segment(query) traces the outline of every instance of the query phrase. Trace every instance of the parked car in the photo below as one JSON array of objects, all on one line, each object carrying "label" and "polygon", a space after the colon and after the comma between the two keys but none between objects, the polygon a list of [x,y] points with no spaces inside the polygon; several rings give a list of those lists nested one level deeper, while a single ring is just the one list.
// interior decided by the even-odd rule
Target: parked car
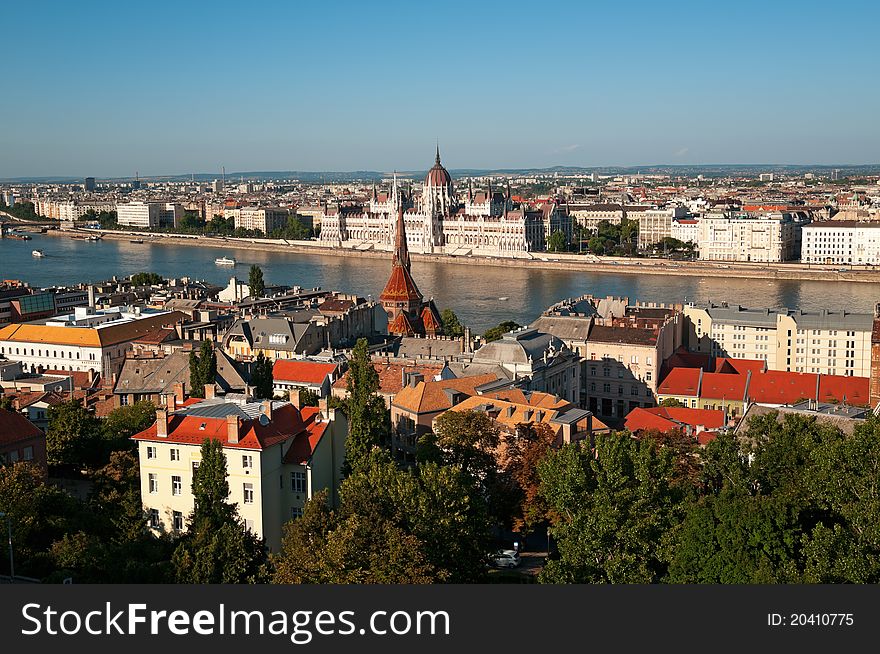
[{"label": "parked car", "polygon": [[493,567],[500,568],[513,568],[519,566],[521,562],[521,559],[517,551],[513,550],[500,550],[491,555],[490,556],[490,563]]}]

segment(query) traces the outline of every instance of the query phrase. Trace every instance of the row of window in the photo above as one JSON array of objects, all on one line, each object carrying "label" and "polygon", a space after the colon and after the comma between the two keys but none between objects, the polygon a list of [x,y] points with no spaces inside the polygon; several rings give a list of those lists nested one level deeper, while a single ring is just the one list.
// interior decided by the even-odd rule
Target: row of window
[{"label": "row of window", "polygon": [[[14,353],[16,355],[28,356],[28,348],[22,348],[16,347]],[[37,349],[35,354],[34,348],[30,348],[30,356],[44,357],[42,349]],[[74,358],[74,352],[67,352],[67,358],[80,360],[80,352],[77,351]],[[10,346],[7,353],[5,346],[0,346],[0,354],[13,354],[13,348]],[[57,349],[51,352],[51,358],[59,358]],[[95,353],[89,353],[89,360],[95,360]],[[50,358],[50,351],[46,349],[45,357]],[[65,358],[65,353],[62,349],[60,358]]]},{"label": "row of window", "polygon": [[20,457],[19,450],[13,450],[6,453],[0,453],[0,464],[11,463],[15,463],[20,460],[27,461],[33,460],[33,446],[26,446],[21,453],[21,460]]}]

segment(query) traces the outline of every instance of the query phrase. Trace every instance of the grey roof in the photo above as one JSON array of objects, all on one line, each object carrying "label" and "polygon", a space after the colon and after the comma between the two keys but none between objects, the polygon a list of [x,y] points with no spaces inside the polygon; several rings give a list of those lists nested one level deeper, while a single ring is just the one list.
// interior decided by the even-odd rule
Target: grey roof
[{"label": "grey roof", "polygon": [[864,331],[871,330],[874,317],[872,313],[854,313],[846,311],[837,312],[824,310],[815,312],[784,308],[750,308],[737,305],[724,306],[706,305],[699,307],[705,309],[714,322],[737,325],[769,327],[775,327],[779,315],[792,317],[801,329],[831,329]]},{"label": "grey roof", "polygon": [[589,334],[592,318],[588,317],[570,316],[541,316],[529,326],[545,333],[551,334],[567,342],[578,341],[586,341]]},{"label": "grey roof", "polygon": [[802,415],[815,418],[818,423],[831,425],[837,427],[846,435],[852,435],[857,425],[864,421],[863,419],[846,415],[810,411],[795,407],[781,407],[775,408],[752,404],[748,409],[734,431],[737,436],[745,436],[748,429],[748,423],[752,417],[761,416],[777,412],[777,419],[781,422],[786,414]]},{"label": "grey roof", "polygon": [[[262,409],[262,402],[239,402],[226,399],[211,399],[184,408],[174,413],[195,417],[216,418],[223,418],[230,415],[234,415],[245,420],[251,420],[260,416]],[[287,402],[279,401],[272,401],[272,407],[273,411],[287,404]]]},{"label": "grey roof", "polygon": [[[118,394],[169,394],[176,382],[184,382],[187,390],[190,390],[189,352],[182,350],[176,350],[161,358],[140,358],[126,359],[120,371],[114,392]],[[217,363],[217,373],[215,381],[222,391],[244,390],[247,384],[244,374],[233,360],[216,346],[214,350]]]},{"label": "grey roof", "polygon": [[453,357],[459,355],[462,350],[462,344],[460,340],[428,338],[402,337],[398,347],[397,356],[403,358],[438,357]]},{"label": "grey roof", "polygon": [[574,424],[592,415],[591,411],[576,408],[572,408],[562,413],[551,419],[551,422],[566,424]]},{"label": "grey roof", "polygon": [[486,374],[490,373],[495,375],[500,379],[509,380],[512,376],[510,372],[497,363],[474,363],[463,361],[450,361],[446,363],[446,369],[456,378]]},{"label": "grey roof", "polygon": [[527,364],[531,362],[536,363],[543,359],[545,352],[549,354],[551,350],[559,351],[565,347],[563,342],[556,336],[530,328],[523,328],[504,334],[501,339],[487,343],[476,351],[473,358],[474,362],[502,362]]}]

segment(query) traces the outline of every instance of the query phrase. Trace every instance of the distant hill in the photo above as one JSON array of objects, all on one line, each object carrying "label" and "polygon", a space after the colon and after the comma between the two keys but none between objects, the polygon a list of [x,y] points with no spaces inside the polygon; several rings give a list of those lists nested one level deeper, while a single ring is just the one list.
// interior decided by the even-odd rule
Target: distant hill
[{"label": "distant hill", "polygon": [[[625,167],[607,166],[591,167],[557,166],[541,168],[503,168],[489,169],[461,168],[448,170],[453,177],[516,176],[547,175],[557,173],[566,175],[595,173],[601,175],[658,174],[677,176],[692,176],[721,177],[733,175],[751,176],[764,172],[801,175],[808,172],[827,174],[836,169],[843,176],[880,175],[880,164],[857,165],[719,164],[685,165],[659,164],[647,166],[629,166]],[[379,181],[392,175],[391,171],[239,171],[226,173],[227,184],[234,185],[242,179],[249,181],[294,179],[307,183],[336,183],[356,181]],[[28,177],[0,178],[0,183],[83,183],[84,177],[47,176],[43,177]],[[184,181],[192,179],[201,182],[210,182],[219,177],[216,173],[199,173],[194,175],[189,174],[140,177],[140,181]],[[414,171],[396,171],[401,178],[422,179],[427,170]],[[131,180],[130,176],[115,178],[97,178],[99,182],[121,182]]]}]

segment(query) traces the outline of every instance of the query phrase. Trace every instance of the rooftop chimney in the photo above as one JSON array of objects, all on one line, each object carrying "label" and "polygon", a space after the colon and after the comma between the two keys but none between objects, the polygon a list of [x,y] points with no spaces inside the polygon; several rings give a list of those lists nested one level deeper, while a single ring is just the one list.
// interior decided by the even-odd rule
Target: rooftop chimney
[{"label": "rooftop chimney", "polygon": [[174,396],[176,399],[177,404],[183,405],[185,398],[185,382],[175,382],[172,386]]},{"label": "rooftop chimney", "polygon": [[262,414],[266,416],[271,422],[272,418],[272,399],[267,399],[262,401],[260,410]]},{"label": "rooftop chimney", "polygon": [[174,393],[165,395],[166,405],[166,409],[168,412],[172,412],[176,410],[177,406],[177,399]]},{"label": "rooftop chimney", "polygon": [[292,388],[289,392],[289,401],[295,408],[300,409],[301,407],[300,393],[300,389],[296,388]]},{"label": "rooftop chimney", "polygon": [[156,419],[157,437],[163,438],[167,438],[168,434],[168,413],[167,409],[163,407],[156,410]]},{"label": "rooftop chimney", "polygon": [[89,308],[94,309],[96,304],[95,297],[95,289],[93,285],[88,285],[88,304]]},{"label": "rooftop chimney", "polygon": [[216,385],[212,383],[210,384],[205,384],[204,389],[204,399],[214,399],[216,396]]},{"label": "rooftop chimney", "polygon": [[239,441],[239,420],[237,415],[231,414],[227,416],[227,439],[230,444],[237,444]]}]

